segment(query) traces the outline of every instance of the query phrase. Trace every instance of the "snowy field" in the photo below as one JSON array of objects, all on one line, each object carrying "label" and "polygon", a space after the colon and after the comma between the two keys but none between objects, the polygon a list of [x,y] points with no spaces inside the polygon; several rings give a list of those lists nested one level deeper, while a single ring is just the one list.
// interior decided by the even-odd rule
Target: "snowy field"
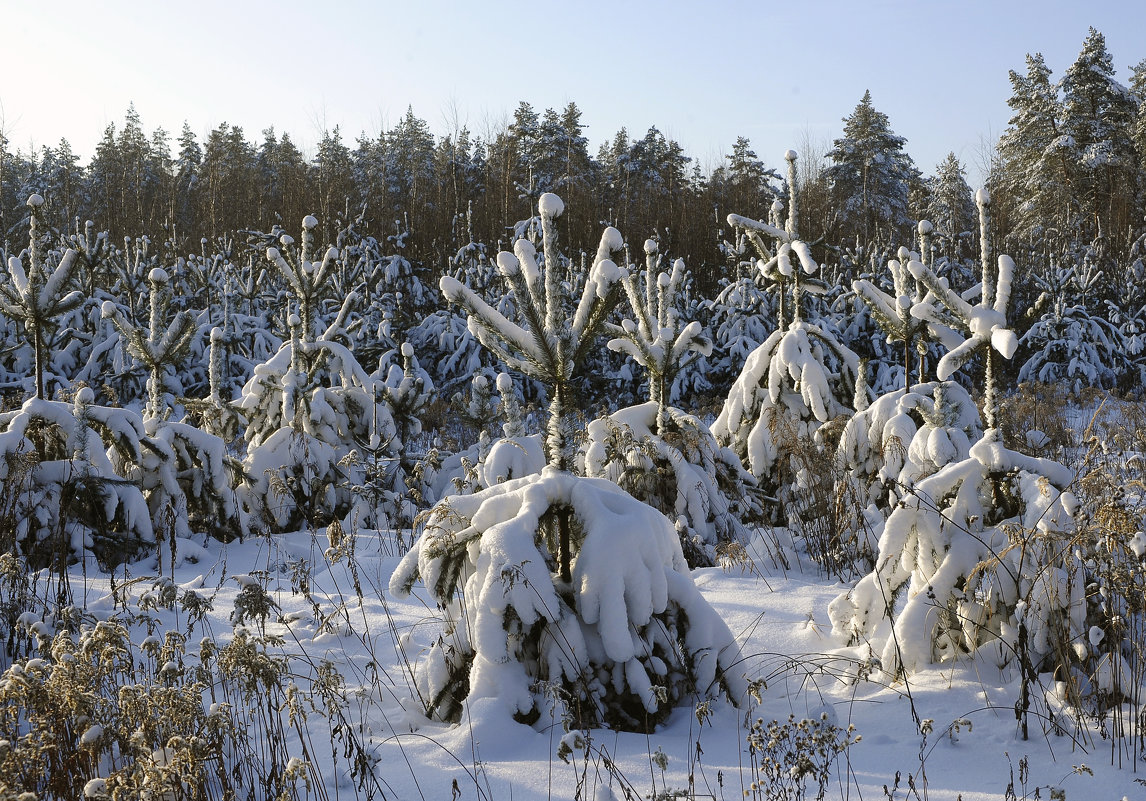
[{"label": "snowy field", "polygon": [[[1032,721],[1029,740],[1021,739],[1014,710],[1019,691],[1016,672],[973,661],[929,667],[890,685],[879,671],[863,673],[864,649],[845,648],[833,638],[827,614],[828,603],[846,587],[827,581],[812,565],[779,571],[766,560],[692,572],[697,587],[733,630],[742,651],[741,670],[758,688],[759,698],[745,697],[739,710],[717,701],[707,709],[681,708],[651,735],[602,730],[566,736],[558,708],[531,727],[514,722],[497,699],[474,703],[457,726],[428,721],[411,695],[410,668],[439,631],[437,611],[417,596],[398,600],[385,589],[400,558],[392,535],[362,530],[353,540],[353,562],[345,540],[333,551],[324,532],[302,533],[230,543],[177,541],[174,576],[177,602],[165,609],[155,557],[119,570],[114,577],[71,569],[71,590],[88,623],[116,619],[129,623],[137,662],[153,662],[144,638],[178,630],[186,634],[187,653],[175,661],[190,675],[204,636],[223,646],[244,629],[254,638],[265,628],[268,655],[286,657],[280,682],[307,695],[317,674],[332,666],[346,683],[337,692],[346,704],[334,714],[304,704],[305,722],[292,728],[281,710],[286,754],[311,762],[317,775],[309,792],[301,780],[293,788],[299,798],[481,799],[766,798],[752,784],[759,759],[745,745],[751,722],[821,717],[860,736],[835,763],[826,789],[828,798],[965,799],[1053,797],[1050,788],[1065,790],[1065,798],[1109,799],[1142,797],[1142,774],[1129,742],[1101,736],[1111,723],[1065,721],[1056,734],[1046,722]],[[370,761],[371,779],[351,775],[348,741],[353,740]],[[239,596],[264,586],[272,603],[264,621]],[[208,599],[212,610],[196,620],[187,599]],[[226,683],[217,674],[203,699],[206,707]],[[163,575],[170,578],[171,550],[163,548]],[[255,742],[251,753],[274,748]],[[817,796],[813,779],[805,797]]]}]

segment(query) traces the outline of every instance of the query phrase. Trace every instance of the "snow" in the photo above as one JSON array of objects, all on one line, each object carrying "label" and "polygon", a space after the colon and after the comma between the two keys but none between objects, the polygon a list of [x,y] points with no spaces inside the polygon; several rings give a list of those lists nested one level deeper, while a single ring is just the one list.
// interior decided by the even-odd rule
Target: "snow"
[{"label": "snow", "polygon": [[543,193],[538,201],[539,213],[544,217],[554,218],[560,216],[564,210],[564,203],[558,195],[551,193]]},{"label": "snow", "polygon": [[[831,635],[824,610],[839,586],[826,582],[809,566],[778,575],[759,564],[746,571],[709,568],[691,572],[691,584],[734,634],[743,655],[742,672],[768,679],[758,701],[749,698],[745,709],[714,703],[701,725],[694,705],[686,705],[649,735],[562,728],[560,708],[545,712],[533,727],[515,722],[505,711],[522,688],[505,665],[481,667],[500,676],[503,695],[474,702],[456,725],[432,721],[420,713],[407,678],[405,657],[415,665],[425,660],[426,620],[436,614],[420,591],[405,601],[386,592],[386,584],[397,563],[384,532],[358,531],[357,557],[366,595],[340,599],[341,589],[352,585],[348,564],[325,559],[309,532],[209,546],[202,560],[175,569],[176,587],[209,576],[215,607],[192,635],[196,641],[208,624],[223,645],[233,637],[228,615],[241,588],[225,578],[227,565],[268,566],[313,557],[310,594],[325,614],[346,602],[354,626],[329,633],[316,623],[306,597],[291,590],[289,575],[273,569],[267,591],[282,608],[282,621],[268,619],[266,632],[286,638],[269,653],[289,656],[298,684],[306,687],[312,667],[327,659],[346,679],[347,713],[369,752],[380,761],[372,770],[387,783],[387,798],[450,798],[455,780],[464,798],[512,798],[522,801],[546,801],[551,798],[617,798],[654,796],[695,781],[695,797],[735,798],[751,783],[744,718],[786,721],[788,716],[851,723],[863,739],[849,749],[846,786],[831,785],[829,797],[879,797],[900,771],[902,792],[909,776],[927,798],[975,801],[1001,797],[1012,779],[1019,797],[1018,761],[1026,758],[1030,777],[1026,795],[1037,785],[1063,787],[1067,798],[1138,798],[1137,772],[1111,766],[1111,743],[1037,731],[1025,742],[1015,724],[1018,671],[977,663],[920,671],[906,684],[861,671],[868,661],[862,649],[845,647]],[[349,761],[327,740],[333,721],[312,710],[306,725],[312,771],[325,788],[353,798]],[[82,576],[77,565],[71,577],[77,597],[102,620],[115,613],[108,574]],[[1116,664],[1101,662],[1095,682],[1111,686],[1120,680]],[[162,626],[175,625],[176,610],[154,609],[148,614]],[[149,582],[145,581],[118,591],[133,607]],[[290,729],[285,762],[301,752],[299,739]],[[132,576],[147,576],[155,564],[142,561],[131,568]],[[657,750],[667,757],[664,773],[649,766]],[[226,713],[224,705],[206,701],[204,709],[214,717]],[[641,676],[625,664],[626,681],[641,682]],[[102,786],[99,777],[89,780],[91,799]],[[140,643],[147,631],[141,621],[132,628]],[[926,739],[914,718],[928,721]],[[1072,770],[1084,763],[1093,774]]]}]

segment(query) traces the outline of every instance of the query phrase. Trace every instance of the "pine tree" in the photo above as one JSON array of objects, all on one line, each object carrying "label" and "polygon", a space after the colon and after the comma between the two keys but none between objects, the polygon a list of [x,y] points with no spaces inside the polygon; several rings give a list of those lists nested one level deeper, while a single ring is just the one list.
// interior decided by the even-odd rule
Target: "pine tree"
[{"label": "pine tree", "polygon": [[528,200],[531,206],[542,193],[539,187],[537,174],[539,146],[541,133],[539,116],[529,103],[521,101],[514,113],[513,121],[509,126],[508,132],[511,140],[513,164],[512,177],[517,196]]},{"label": "pine tree", "polygon": [[510,321],[456,279],[448,276],[441,279],[441,291],[451,302],[460,304],[471,315],[471,327],[483,345],[509,366],[543,382],[550,392],[550,409],[546,453],[550,464],[560,471],[572,468],[571,396],[573,372],[602,331],[607,316],[621,299],[621,271],[609,256],[623,245],[620,233],[613,227],[605,230],[592,267],[584,282],[581,299],[575,304],[566,294],[562,273],[566,268],[557,249],[556,217],[564,211],[564,204],[556,195],[546,194],[539,203],[542,238],[542,261],[538,263],[536,248],[526,239],[517,240],[513,254],[504,251],[498,254],[497,265],[513,291],[526,328]]},{"label": "pine tree", "polygon": [[1104,36],[1092,27],[1076,60],[1066,71],[1060,84],[1063,101],[1062,131],[1071,141],[1077,179],[1074,193],[1081,206],[1087,234],[1119,235],[1138,223],[1130,200],[1135,197],[1138,187],[1138,167],[1132,137],[1136,108],[1129,91],[1114,79],[1113,59],[1106,48]]},{"label": "pine tree", "polygon": [[901,240],[911,222],[909,212],[909,186],[919,178],[911,157],[903,150],[907,140],[891,131],[888,115],[875,110],[869,90],[850,116],[844,118],[844,135],[834,141],[833,148],[827,155],[832,163],[824,173],[843,218],[842,236],[849,240],[857,236],[864,242]]},{"label": "pine tree", "polygon": [[317,192],[320,215],[327,225],[326,238],[332,241],[337,219],[353,194],[353,183],[350,151],[342,140],[340,128],[336,125],[332,131],[324,131],[317,148],[317,152],[311,164],[311,181]]},{"label": "pine tree", "polygon": [[39,215],[45,199],[38,195],[31,195],[26,202],[31,215],[27,270],[19,257],[13,256],[8,259],[9,282],[0,283],[0,309],[11,318],[24,321],[26,335],[31,340],[35,355],[34,391],[37,399],[45,399],[45,369],[48,357],[46,342],[50,331],[59,317],[80,306],[85,296],[78,290],[68,291],[79,262],[76,251],[69,248],[54,268],[48,268],[43,259]]},{"label": "pine tree", "polygon": [[980,189],[976,196],[980,214],[980,231],[982,280],[979,303],[973,306],[951,288],[946,280],[939,278],[929,266],[913,260],[908,266],[911,275],[930,291],[936,301],[945,307],[950,316],[941,316],[933,304],[919,304],[913,307],[913,314],[937,327],[946,327],[953,318],[968,336],[960,343],[955,343],[936,365],[936,375],[942,382],[947,380],[976,354],[984,354],[985,372],[983,382],[984,421],[989,430],[997,427],[1000,401],[998,355],[1011,360],[1018,345],[1018,337],[1007,322],[1015,265],[1010,256],[1000,255],[996,266],[992,263],[990,239],[990,195],[988,189]]},{"label": "pine tree", "polygon": [[[1133,67],[1131,79],[1130,92],[1137,105],[1137,112],[1134,119],[1132,133],[1132,138],[1136,151],[1140,170],[1146,171],[1146,58]],[[1140,176],[1139,183],[1140,188],[1146,184]]]},{"label": "pine tree", "polygon": [[1023,238],[1036,238],[1046,227],[1068,227],[1074,201],[1071,191],[1077,179],[1071,141],[1062,132],[1062,110],[1055,87],[1050,80],[1051,72],[1040,53],[1026,56],[1027,73],[1023,76],[1013,70],[1009,74],[1013,92],[1008,102],[1014,113],[999,142],[998,151],[1000,162],[992,177],[992,182],[1001,201],[997,214],[1004,228]]},{"label": "pine tree", "polygon": [[621,325],[606,323],[607,330],[615,337],[609,342],[609,348],[627,354],[646,370],[650,399],[657,405],[656,430],[665,432],[668,421],[668,408],[673,401],[671,394],[676,375],[698,357],[711,354],[713,344],[698,321],[683,322],[678,304],[678,295],[687,276],[683,259],[674,260],[671,271],[664,270],[658,244],[652,239],[645,241],[646,269],[640,276],[629,273],[622,280],[634,319],[624,319]]},{"label": "pine tree", "polygon": [[[1081,550],[1073,546],[1078,502],[1069,488],[1076,478],[1071,470],[1052,460],[1029,457],[1005,447],[998,425],[1000,409],[995,356],[1011,357],[1018,341],[1006,318],[1015,263],[1001,254],[995,266],[990,247],[990,199],[986,189],[976,195],[980,210],[982,283],[979,302],[972,306],[920,262],[910,262],[911,273],[960,321],[969,336],[939,361],[937,373],[944,381],[976,354],[983,354],[985,366],[983,407],[987,430],[959,459],[962,442],[955,407],[936,396],[929,425],[914,432],[908,451],[940,468],[907,488],[882,527],[874,569],[828,607],[834,630],[854,642],[865,642],[891,676],[914,672],[930,662],[952,660],[963,654],[981,652],[999,666],[1015,660],[1021,672],[1022,690],[1015,709],[1025,736],[1030,684],[1043,670],[1069,670],[1070,644],[1083,637],[1087,612]],[[929,306],[920,306],[921,316],[932,317]]]},{"label": "pine tree", "polygon": [[386,134],[385,159],[385,180],[389,206],[392,210],[389,222],[403,213],[409,214],[417,221],[431,205],[434,194],[435,166],[434,139],[427,123],[414,114],[412,107],[408,107],[406,114],[394,128]]},{"label": "pine tree", "polygon": [[209,134],[203,149],[203,158],[199,174],[196,218],[201,226],[200,233],[214,239],[236,228],[256,225],[259,200],[257,154],[254,148],[245,138],[242,128],[224,122]]},{"label": "pine tree", "polygon": [[589,443],[583,454],[587,475],[609,477],[632,495],[675,519],[685,557],[691,567],[712,565],[719,545],[748,539],[741,517],[761,517],[761,510],[750,494],[756,485],[731,449],[719,446],[708,426],[695,417],[673,406],[676,377],[693,362],[711,353],[713,345],[698,321],[685,322],[681,293],[687,279],[683,259],[674,260],[671,271],[663,270],[663,259],[654,240],[645,241],[646,268],[640,276],[631,272],[622,279],[633,315],[618,325],[606,324],[613,337],[607,347],[626,354],[645,369],[650,400],[592,421],[588,428]]},{"label": "pine tree", "polygon": [[316,236],[314,232],[318,225],[318,219],[309,214],[302,220],[302,248],[296,255],[293,248],[294,239],[284,233],[278,238],[286,253],[276,247],[267,248],[266,259],[276,267],[297,301],[303,344],[312,342],[315,335],[315,314],[317,303],[328,291],[328,277],[338,255],[338,249],[332,246],[324,252],[321,261],[314,261]]},{"label": "pine tree", "polygon": [[[816,434],[828,422],[841,426],[854,396],[859,363],[858,355],[837,340],[832,329],[821,325],[805,307],[805,295],[823,294],[826,284],[812,276],[820,270],[807,243],[797,238],[798,218],[795,151],[788,151],[789,207],[785,228],[777,227],[779,208],[775,208],[771,224],[731,214],[727,222],[743,232],[758,252],[757,270],[770,282],[777,299],[777,327],[765,341],[749,355],[711,429],[720,443],[732,448],[769,494],[783,494],[795,489],[793,473],[801,468],[791,456],[798,448],[820,439]],[[775,239],[775,250],[769,247],[764,236]]]},{"label": "pine tree", "polygon": [[[927,181],[927,201],[924,211],[925,218],[935,226],[934,232],[939,240],[940,255],[955,261],[961,257],[962,249],[970,244],[976,223],[976,210],[972,191],[965,178],[965,169],[952,151],[937,167],[935,175]],[[932,254],[922,253],[925,262],[932,258]]]},{"label": "pine tree", "polygon": [[[428,715],[457,721],[467,699],[493,701],[524,724],[539,720],[545,703],[543,685],[556,689],[575,727],[606,725],[625,730],[650,731],[676,706],[690,698],[725,694],[736,704],[746,686],[733,672],[737,647],[726,625],[715,616],[693,586],[675,529],[662,514],[606,481],[572,475],[569,385],[619,296],[624,271],[608,257],[624,244],[618,230],[606,228],[591,269],[582,277],[571,275],[557,250],[555,220],[565,209],[557,195],[543,194],[539,200],[542,241],[541,261],[529,240],[517,240],[514,254],[500,252],[497,264],[513,290],[523,325],[512,322],[454,278],[442,278],[442,293],[465,308],[482,343],[512,367],[546,382],[551,399],[546,446],[548,465],[540,474],[511,479],[471,495],[447,497],[430,512],[422,533],[393,574],[389,589],[404,596],[420,578],[433,599],[448,613],[445,636],[438,636],[415,676]],[[566,287],[570,280],[583,286],[576,303]]]},{"label": "pine tree", "polygon": [[[164,377],[168,368],[174,366],[189,347],[191,338],[195,331],[195,317],[187,310],[179,311],[168,324],[165,320],[172,295],[169,272],[160,267],[153,267],[148,276],[150,303],[149,327],[145,330],[133,324],[112,301],[105,301],[101,310],[102,317],[111,319],[119,330],[132,355],[146,365],[149,371],[148,388],[148,401],[145,411],[145,419],[167,419],[172,410],[164,395]],[[147,240],[143,239],[141,247],[146,261]]]},{"label": "pine tree", "polygon": [[746,216],[754,218],[766,217],[772,202],[781,195],[776,186],[782,179],[774,169],[767,168],[750,146],[750,140],[740,135],[734,144],[730,153],[725,156],[725,163],[712,172],[711,187],[718,197],[721,209],[735,209]]}]

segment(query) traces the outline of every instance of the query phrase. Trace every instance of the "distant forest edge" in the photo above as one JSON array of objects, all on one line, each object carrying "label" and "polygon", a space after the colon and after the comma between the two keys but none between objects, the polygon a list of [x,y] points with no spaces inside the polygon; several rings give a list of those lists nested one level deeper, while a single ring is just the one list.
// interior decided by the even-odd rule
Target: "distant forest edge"
[{"label": "distant forest edge", "polygon": [[[560,192],[573,212],[565,222],[564,245],[572,251],[591,251],[603,220],[634,237],[657,236],[664,252],[687,259],[703,289],[721,262],[722,221],[729,211],[765,220],[772,201],[787,194],[782,173],[757,156],[747,138],[739,137],[720,165],[706,175],[680,145],[653,126],[642,135],[622,129],[592,155],[577,104],[540,112],[522,101],[503,130],[478,137],[464,127],[437,138],[411,107],[392,129],[348,143],[339,127],[326,131],[309,162],[287,133],[268,127],[254,143],[240,127],[223,123],[200,142],[187,122],[176,139],[160,128],[149,133],[133,106],[121,125],[109,124],[89,164],[83,167],[66,139],[33,153],[13,152],[0,129],[0,230],[8,242],[25,241],[27,216],[21,204],[30,193],[45,196],[44,220],[64,231],[89,218],[114,238],[145,235],[182,252],[240,229],[294,228],[305,214],[316,214],[331,238],[344,217],[365,214],[366,232],[380,239],[406,234],[404,256],[437,272],[470,237],[494,245],[511,237],[505,222],[530,217],[542,192]],[[1026,56],[1026,74],[1011,71],[1010,124],[987,159],[997,235],[1010,241],[1040,245],[1049,233],[1089,241],[1103,234],[1111,256],[1124,254],[1143,218],[1146,154],[1146,59],[1134,66],[1129,89],[1119,83],[1103,35],[1092,28],[1077,59],[1056,83],[1040,54]],[[843,135],[831,145],[793,142],[821,152],[801,152],[801,236],[830,261],[832,246],[911,242],[912,222],[926,218],[936,224],[937,246],[970,252],[976,216],[963,165],[952,153],[926,178],[868,94],[844,120]],[[472,234],[463,221],[472,205]]]}]

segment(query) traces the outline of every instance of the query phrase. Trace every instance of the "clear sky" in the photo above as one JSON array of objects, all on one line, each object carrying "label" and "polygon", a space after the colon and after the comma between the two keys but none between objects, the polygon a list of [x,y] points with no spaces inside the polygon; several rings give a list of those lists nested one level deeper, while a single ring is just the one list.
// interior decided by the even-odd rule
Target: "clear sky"
[{"label": "clear sky", "polygon": [[812,142],[827,148],[868,88],[920,169],[929,175],[949,151],[957,155],[976,184],[984,150],[1007,127],[1010,68],[1024,73],[1027,52],[1042,52],[1055,80],[1073,62],[1091,25],[1104,34],[1121,82],[1128,83],[1130,67],[1146,57],[1146,4],[1140,0],[958,0],[826,0],[691,2],[444,0],[310,2],[54,0],[6,3],[0,18],[0,125],[15,149],[28,150],[66,137],[85,164],[109,122],[120,128],[128,103],[134,103],[147,133],[161,126],[175,138],[186,120],[200,137],[223,122],[241,126],[249,141],[260,142],[262,129],[273,126],[309,153],[324,128],[340,125],[346,143],[391,127],[410,105],[439,137],[464,124],[477,136],[499,129],[522,99],[539,111],[574,101],[581,109],[593,152],[623,126],[639,138],[652,124],[676,140],[708,170],[744,135],[767,165],[782,168],[784,150]]}]

